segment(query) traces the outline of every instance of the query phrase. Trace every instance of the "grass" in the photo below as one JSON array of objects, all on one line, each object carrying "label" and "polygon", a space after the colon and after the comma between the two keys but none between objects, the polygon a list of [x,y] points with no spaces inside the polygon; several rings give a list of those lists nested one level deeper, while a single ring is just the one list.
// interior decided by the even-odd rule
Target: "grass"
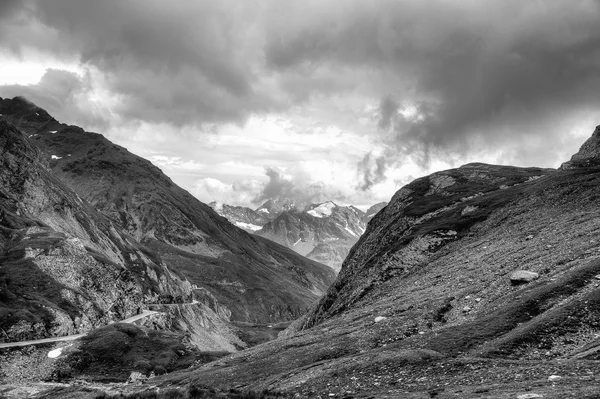
[{"label": "grass", "polygon": [[[59,379],[69,378],[84,375],[95,381],[126,381],[133,370],[147,375],[152,372],[158,375],[191,366],[198,360],[197,353],[182,344],[177,334],[162,332],[141,328],[131,324],[116,323],[111,325],[94,330],[84,337],[76,350],[68,354],[64,360],[58,365],[55,377]],[[213,358],[204,353],[200,359],[209,359]]]},{"label": "grass", "polygon": [[[439,352],[451,355],[455,355],[466,352],[483,344],[494,340],[516,329],[520,324],[532,321],[530,327],[520,332],[515,332],[512,337],[500,341],[496,344],[488,343],[487,354],[508,354],[513,352],[515,348],[526,342],[539,342],[547,334],[561,335],[573,328],[569,321],[580,323],[581,317],[568,318],[577,314],[573,306],[552,309],[560,299],[574,294],[600,272],[600,261],[594,261],[573,271],[555,282],[533,284],[523,292],[520,291],[521,298],[510,302],[484,316],[460,325],[450,326],[438,331],[426,347]],[[596,294],[588,300],[593,304],[600,302],[600,294]],[[542,313],[547,316],[538,318]]]}]

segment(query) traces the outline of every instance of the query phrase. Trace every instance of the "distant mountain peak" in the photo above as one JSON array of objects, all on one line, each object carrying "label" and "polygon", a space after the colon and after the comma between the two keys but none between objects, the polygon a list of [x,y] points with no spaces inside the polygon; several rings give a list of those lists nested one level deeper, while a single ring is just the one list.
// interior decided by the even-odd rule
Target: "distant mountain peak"
[{"label": "distant mountain peak", "polygon": [[307,213],[312,216],[319,218],[330,216],[335,208],[337,208],[337,205],[331,201],[327,201],[320,204],[312,205],[308,211],[307,209]]},{"label": "distant mountain peak", "polygon": [[273,219],[280,215],[282,212],[295,210],[302,211],[306,208],[307,204],[305,202],[290,198],[285,198],[275,197],[266,200],[261,206],[256,209],[256,212],[260,213],[269,218],[269,219]]}]

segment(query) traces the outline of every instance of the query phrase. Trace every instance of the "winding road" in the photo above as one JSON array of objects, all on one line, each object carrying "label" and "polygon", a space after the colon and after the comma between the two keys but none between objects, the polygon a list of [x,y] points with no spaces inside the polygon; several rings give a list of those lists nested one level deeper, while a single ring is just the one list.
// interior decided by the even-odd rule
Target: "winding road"
[{"label": "winding road", "polygon": [[[83,334],[79,334],[59,337],[55,337],[35,340],[27,341],[14,342],[4,343],[0,343],[0,349],[5,348],[24,346],[57,342],[66,341],[70,341],[75,340],[82,337],[88,333]],[[120,321],[118,323],[132,323],[143,318],[154,314],[158,314],[160,312],[148,310],[144,310],[143,312],[139,314]],[[113,322],[109,324],[116,323]]]}]

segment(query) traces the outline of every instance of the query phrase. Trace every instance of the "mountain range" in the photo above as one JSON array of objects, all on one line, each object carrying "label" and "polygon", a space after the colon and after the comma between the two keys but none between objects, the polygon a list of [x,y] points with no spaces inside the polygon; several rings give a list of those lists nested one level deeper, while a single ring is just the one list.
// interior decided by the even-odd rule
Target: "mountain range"
[{"label": "mountain range", "polygon": [[331,201],[327,201],[319,204],[303,205],[296,201],[289,199],[276,199],[268,200],[255,211],[250,208],[212,202],[210,206],[218,213],[226,218],[237,226],[255,234],[269,239],[287,247],[302,255],[321,263],[329,266],[337,272],[350,249],[364,232],[369,221],[376,213],[385,207],[385,202],[374,205],[365,212],[353,206],[340,206]]}]

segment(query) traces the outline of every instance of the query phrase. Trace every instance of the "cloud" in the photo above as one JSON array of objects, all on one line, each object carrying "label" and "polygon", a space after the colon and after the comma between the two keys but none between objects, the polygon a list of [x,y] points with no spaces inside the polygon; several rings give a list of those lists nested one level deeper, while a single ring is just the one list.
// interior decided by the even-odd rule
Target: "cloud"
[{"label": "cloud", "polygon": [[386,180],[385,174],[387,167],[386,159],[384,155],[375,156],[370,152],[364,156],[362,160],[357,163],[357,171],[359,183],[358,184],[358,188],[363,191],[370,190],[373,186]]},{"label": "cloud", "polygon": [[248,180],[231,184],[225,183],[217,179],[211,178],[198,179],[190,190],[192,194],[205,203],[209,203],[213,201],[233,205],[237,205],[252,206],[253,200],[255,193],[259,191],[262,183],[256,180]]},{"label": "cloud", "polygon": [[58,120],[62,122],[77,124],[102,129],[108,125],[106,111],[99,108],[97,104],[90,100],[92,90],[89,76],[79,76],[72,72],[55,69],[48,69],[37,84],[29,85],[6,85],[0,86],[0,96],[8,98],[22,96],[39,106],[43,104],[43,108]]},{"label": "cloud", "polygon": [[[418,148],[425,153],[432,147],[462,153],[469,151],[476,137],[485,136],[488,147],[523,143],[526,135],[557,139],[565,132],[556,128],[560,120],[576,120],[582,112],[595,113],[600,103],[600,30],[600,2],[592,0],[575,2],[467,1],[381,1],[367,3],[358,1],[330,2],[308,11],[297,3],[292,3],[293,15],[301,15],[294,24],[284,21],[274,27],[272,38],[265,48],[270,67],[282,71],[303,70],[329,64],[331,71],[352,69],[361,77],[370,75],[370,91],[364,92],[382,97],[379,128],[385,130],[393,124],[394,130],[381,135],[382,140],[398,151],[399,158]],[[418,119],[402,118],[393,112],[401,103],[419,106],[421,113]],[[320,87],[308,84],[304,87],[319,93]]]},{"label": "cloud", "polygon": [[281,170],[273,167],[268,167],[264,170],[269,180],[262,187],[260,191],[253,199],[253,203],[260,204],[266,200],[274,198],[278,198],[283,199],[287,198],[296,200],[297,204],[301,207],[309,204],[322,202],[329,200],[344,202],[348,200],[347,194],[329,182],[327,183],[314,179],[305,171],[301,169],[294,170],[288,175]]},{"label": "cloud", "polygon": [[[259,27],[253,22],[260,7],[249,3],[234,1],[176,1],[166,6],[161,0],[148,0],[85,2],[74,0],[32,0],[27,3],[30,11],[23,6],[20,13],[13,12],[12,27],[22,26],[11,35],[17,53],[31,47],[51,54],[57,50],[77,57],[80,63],[102,72],[106,88],[123,100],[112,110],[126,119],[135,118],[149,122],[166,122],[177,125],[223,122],[243,122],[251,112],[264,112],[279,106],[278,100],[270,95],[268,86],[256,72],[261,58]],[[39,32],[47,33],[47,39],[36,42]]]}]

